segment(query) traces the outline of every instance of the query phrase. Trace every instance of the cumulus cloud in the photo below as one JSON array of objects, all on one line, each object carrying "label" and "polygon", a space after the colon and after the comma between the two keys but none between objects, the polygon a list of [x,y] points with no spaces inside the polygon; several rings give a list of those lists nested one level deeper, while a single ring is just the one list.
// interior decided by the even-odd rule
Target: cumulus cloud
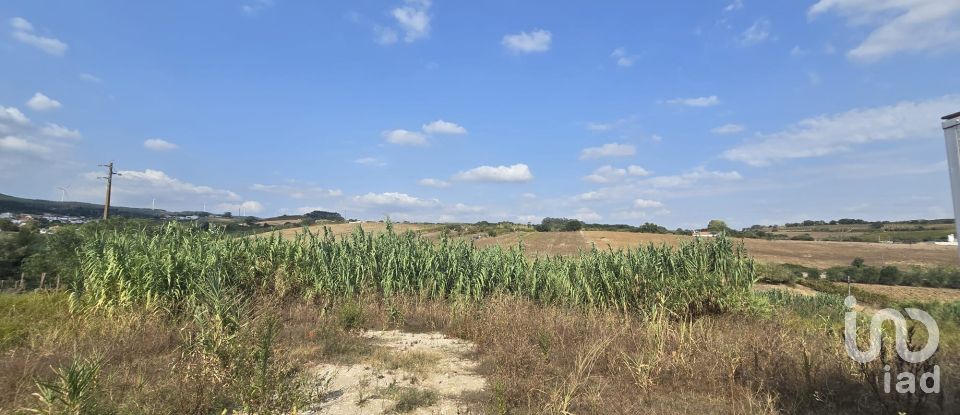
[{"label": "cumulus cloud", "polygon": [[431,178],[425,178],[418,181],[419,184],[425,186],[437,188],[445,188],[450,186],[450,183],[442,180]]},{"label": "cumulus cloud", "polygon": [[657,188],[680,188],[689,187],[703,181],[735,181],[743,178],[739,172],[735,171],[710,171],[700,167],[691,171],[675,175],[668,175],[652,177],[643,181],[642,183]]},{"label": "cumulus cloud", "polygon": [[814,18],[827,13],[835,13],[846,18],[852,26],[872,27],[873,31],[855,48],[847,52],[847,58],[854,60],[871,62],[903,52],[922,52],[935,53],[960,50],[960,27],[956,24],[960,14],[960,2],[948,0],[874,1],[852,0],[820,0],[809,9],[808,16]]},{"label": "cumulus cloud", "polygon": [[862,109],[854,109],[841,113],[804,119],[778,132],[760,135],[755,139],[728,150],[721,155],[725,158],[755,166],[765,166],[775,162],[791,159],[817,157],[850,150],[854,146],[879,141],[941,137],[942,133],[937,123],[929,121],[940,115],[954,112],[960,105],[960,96],[952,95],[923,101],[905,101],[894,105]]},{"label": "cumulus cloud", "polygon": [[80,132],[77,130],[72,130],[66,127],[53,123],[48,123],[41,129],[41,133],[50,137],[56,138],[75,139],[79,139],[82,137]]},{"label": "cumulus cloud", "polygon": [[522,32],[515,34],[509,34],[504,36],[501,43],[505,47],[510,51],[514,53],[534,53],[545,52],[549,50],[551,46],[552,36],[551,32],[546,30],[539,29],[531,32]]},{"label": "cumulus cloud", "polygon": [[628,176],[633,176],[640,177],[652,174],[641,166],[631,165],[626,168],[616,168],[609,165],[605,165],[598,168],[592,173],[584,177],[584,180],[594,183],[603,184],[616,182]]},{"label": "cumulus cloud", "polygon": [[727,5],[724,9],[725,12],[731,12],[743,8],[743,4],[742,0],[734,0],[734,1]]},{"label": "cumulus cloud", "polygon": [[416,208],[433,207],[438,205],[439,201],[435,199],[423,199],[415,197],[405,193],[394,192],[374,193],[371,192],[360,196],[355,196],[351,199],[360,206],[375,207],[406,208]]},{"label": "cumulus cloud", "polygon": [[770,38],[771,24],[769,20],[765,19],[759,19],[741,33],[737,40],[739,46],[744,47],[753,46],[764,42]]},{"label": "cumulus cloud", "polygon": [[[241,201],[240,196],[232,191],[213,188],[209,186],[198,185],[174,178],[160,170],[147,169],[140,171],[123,170],[115,180],[121,182],[115,185],[115,190],[122,193],[139,194],[157,194],[176,195],[180,197],[202,197],[217,198],[232,201]],[[95,172],[94,177],[101,173]]]},{"label": "cumulus cloud", "polygon": [[445,121],[441,119],[422,125],[422,131],[428,134],[451,134],[449,135],[467,134],[467,130],[463,127],[455,123]]},{"label": "cumulus cloud", "polygon": [[0,139],[0,149],[6,151],[39,154],[45,154],[51,151],[50,147],[28,141],[19,137],[13,136],[7,136]]},{"label": "cumulus cloud", "polygon": [[730,123],[711,129],[711,132],[715,134],[734,134],[742,132],[746,129],[742,124],[736,124]]},{"label": "cumulus cloud", "polygon": [[41,36],[34,34],[34,27],[30,22],[23,18],[19,17],[14,17],[10,22],[13,32],[11,33],[12,37],[20,42],[39,49],[51,55],[58,56],[63,56],[68,48],[67,44],[55,38]]},{"label": "cumulus cloud", "polygon": [[526,164],[516,164],[509,166],[482,166],[461,172],[454,176],[454,180],[466,181],[489,182],[500,182],[507,183],[526,182],[532,180],[533,176],[529,168]]},{"label": "cumulus cloud", "polygon": [[57,109],[62,106],[60,102],[56,100],[52,99],[45,95],[39,92],[37,92],[31,99],[27,101],[26,105],[32,109],[36,111],[45,111]]},{"label": "cumulus cloud", "polygon": [[9,121],[22,126],[29,125],[30,121],[20,110],[14,107],[6,107],[0,106],[0,121]]},{"label": "cumulus cloud", "polygon": [[386,141],[392,144],[405,145],[427,145],[426,135],[418,132],[401,129],[395,129],[382,132],[382,136],[386,139]]},{"label": "cumulus cloud", "polygon": [[394,18],[398,26],[404,33],[404,42],[411,43],[417,40],[429,37],[431,28],[429,10],[431,4],[431,0],[406,0],[404,6],[398,7],[392,10],[391,14]]},{"label": "cumulus cloud", "polygon": [[143,142],[143,147],[149,150],[154,151],[169,151],[177,149],[178,145],[159,138],[153,139],[148,139]]},{"label": "cumulus cloud", "polygon": [[634,145],[615,143],[608,143],[598,147],[593,147],[582,149],[580,157],[582,159],[591,159],[607,157],[618,157],[631,156],[636,153],[636,149]]},{"label": "cumulus cloud", "polygon": [[720,102],[719,98],[714,95],[709,96],[688,98],[677,98],[671,99],[667,101],[668,104],[689,106],[690,107],[706,107],[718,105]]}]

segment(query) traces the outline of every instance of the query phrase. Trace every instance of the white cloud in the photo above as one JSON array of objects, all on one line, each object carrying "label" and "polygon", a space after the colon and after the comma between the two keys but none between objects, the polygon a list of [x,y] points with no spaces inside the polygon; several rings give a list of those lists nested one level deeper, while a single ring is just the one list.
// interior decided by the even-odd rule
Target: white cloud
[{"label": "white cloud", "polygon": [[427,144],[427,136],[424,135],[415,131],[411,131],[402,129],[395,129],[397,130],[384,131],[381,135],[386,139],[388,143],[394,144],[422,146]]},{"label": "white cloud", "polygon": [[22,125],[29,125],[30,121],[20,110],[14,107],[6,107],[0,106],[0,121],[11,121],[17,124]]},{"label": "white cloud", "polygon": [[663,207],[663,203],[659,201],[644,199],[636,199],[633,204],[634,208],[640,209],[661,208]]},{"label": "white cloud", "polygon": [[401,145],[426,145],[427,143],[426,136],[422,133],[401,129],[390,130],[382,132],[382,135],[389,143]]},{"label": "white cloud", "polygon": [[148,139],[143,142],[143,147],[149,150],[156,151],[168,151],[177,149],[178,145],[175,144],[162,139]]},{"label": "white cloud", "polygon": [[57,39],[45,37],[34,34],[34,28],[32,24],[26,20],[20,17],[14,17],[10,22],[13,29],[12,37],[20,42],[37,48],[49,54],[62,57],[68,48],[67,44]]},{"label": "white cloud", "polygon": [[802,120],[779,132],[761,135],[757,139],[726,151],[722,156],[727,159],[743,162],[755,166],[764,166],[776,162],[790,159],[816,157],[849,150],[854,146],[876,141],[928,138],[939,138],[942,133],[936,121],[941,115],[953,112],[960,106],[960,96],[952,95],[918,102],[906,101],[894,105],[863,109],[853,109],[843,113],[815,117]]},{"label": "white cloud", "polygon": [[406,0],[405,5],[392,10],[391,14],[396,20],[399,27],[404,33],[404,41],[410,43],[420,39],[429,37],[431,28],[430,23],[431,18],[428,12],[431,4],[430,0]]},{"label": "white cloud", "polygon": [[903,52],[924,52],[937,53],[960,50],[960,28],[957,24],[957,20],[960,16],[960,2],[953,0],[868,1],[864,0],[820,0],[809,9],[808,16],[812,18],[832,12],[847,18],[848,22],[854,26],[866,26],[875,28],[858,46],[847,52],[847,57],[854,60],[871,62]]},{"label": "white cloud", "polygon": [[615,49],[614,49],[610,56],[611,58],[615,59],[618,66],[623,67],[629,67],[633,65],[635,60],[635,57],[628,54],[625,48],[620,47]]},{"label": "white cloud", "polygon": [[589,192],[582,193],[574,197],[575,200],[580,201],[595,201],[607,199],[608,195],[606,192],[596,191],[587,191]]},{"label": "white cloud", "polygon": [[[207,186],[197,185],[174,178],[159,170],[148,169],[141,171],[132,171],[128,170],[120,171],[120,175],[115,180],[121,183],[115,183],[114,190],[121,193],[155,195],[168,198],[173,197],[179,198],[190,197],[204,197],[224,199],[232,201],[241,201],[240,196],[232,191],[217,189]],[[97,171],[93,176],[99,175]]]},{"label": "white cloud", "polygon": [[439,201],[435,199],[421,199],[404,193],[392,192],[386,192],[384,193],[370,193],[360,196],[354,196],[353,201],[358,204],[364,206],[404,208],[416,208],[433,207],[438,205]]},{"label": "white cloud", "polygon": [[663,139],[662,135],[654,134],[652,135],[651,136],[651,140],[655,142],[661,142]]},{"label": "white cloud", "polygon": [[609,183],[614,182],[627,176],[627,170],[622,168],[615,168],[609,165],[605,165],[598,168],[591,174],[582,178],[585,180],[594,183]]},{"label": "white cloud", "polygon": [[526,182],[532,180],[533,176],[529,168],[526,164],[516,164],[509,166],[482,166],[461,172],[454,176],[455,180],[468,181],[499,182]]},{"label": "white cloud", "polygon": [[15,30],[27,32],[32,32],[34,29],[33,25],[28,21],[23,18],[19,17],[13,17],[10,22],[13,29]]},{"label": "white cloud", "polygon": [[504,36],[501,43],[505,47],[512,52],[517,53],[530,53],[545,52],[550,49],[552,40],[552,35],[550,31],[539,29],[531,32],[521,32],[517,34],[509,34]]},{"label": "white cloud", "polygon": [[463,127],[455,123],[445,121],[441,119],[423,125],[422,130],[428,134],[451,134],[449,135],[467,134],[467,130]]},{"label": "white cloud", "polygon": [[60,108],[62,105],[59,101],[52,99],[45,95],[39,92],[37,92],[31,99],[27,101],[26,105],[32,109],[36,111],[44,111],[56,109]]},{"label": "white cloud", "polygon": [[730,123],[711,129],[711,132],[718,134],[734,134],[742,132],[746,129],[743,125]]},{"label": "white cloud", "polygon": [[819,85],[821,82],[821,78],[819,74],[815,71],[808,71],[807,74],[808,83],[811,85]]},{"label": "white cloud", "polygon": [[635,146],[627,144],[612,143],[608,143],[598,147],[592,147],[583,149],[580,158],[583,159],[591,159],[605,157],[621,157],[634,155],[636,152]]},{"label": "white cloud", "polygon": [[769,20],[765,19],[759,19],[752,24],[752,25],[742,32],[738,38],[738,44],[742,47],[746,47],[756,45],[764,42],[770,38],[771,24]]},{"label": "white cloud", "polygon": [[700,167],[689,172],[675,175],[656,176],[642,181],[642,184],[648,185],[657,188],[682,188],[689,187],[701,181],[732,181],[741,180],[742,176],[736,171],[730,171],[726,172],[720,171],[710,171]]},{"label": "white cloud", "polygon": [[653,173],[649,171],[640,166],[634,165],[629,165],[627,169],[628,174],[632,176],[648,176]]},{"label": "white cloud", "polygon": [[425,186],[439,188],[445,188],[450,186],[450,183],[442,180],[431,178],[425,178],[418,181],[419,184]]},{"label": "white cloud", "polygon": [[249,16],[254,16],[258,14],[265,9],[272,7],[274,4],[274,0],[252,0],[241,6],[241,11],[245,14]]},{"label": "white cloud", "polygon": [[221,203],[217,205],[217,210],[241,214],[245,216],[256,214],[262,212],[264,209],[263,205],[257,201],[245,201],[241,203]]},{"label": "white cloud", "polygon": [[667,101],[668,104],[681,105],[693,107],[707,107],[717,105],[721,102],[718,97],[714,95],[709,96],[689,98],[675,98]]},{"label": "white cloud", "polygon": [[602,216],[598,213],[588,208],[579,208],[573,216],[573,218],[580,220],[584,222],[595,222],[601,220]]},{"label": "white cloud", "polygon": [[282,195],[295,199],[335,198],[344,195],[340,189],[328,189],[310,184],[302,183],[291,181],[292,184],[263,184],[255,183],[250,188],[251,190]]},{"label": "white cloud", "polygon": [[354,160],[354,163],[363,165],[381,167],[388,164],[380,158],[372,157],[363,157]]},{"label": "white cloud", "polygon": [[50,137],[58,138],[75,139],[79,139],[82,137],[81,133],[77,130],[71,130],[67,128],[54,123],[47,123],[46,126],[41,129],[41,133]]},{"label": "white cloud", "polygon": [[734,1],[727,5],[724,9],[725,12],[731,12],[743,8],[743,4],[742,0],[734,0]]},{"label": "white cloud", "polygon": [[13,152],[23,152],[37,154],[43,154],[48,153],[52,150],[50,148],[39,144],[33,143],[21,138],[14,136],[7,136],[0,139],[0,149]]},{"label": "white cloud", "polygon": [[82,73],[80,74],[79,75],[80,79],[84,80],[84,81],[96,83],[100,83],[104,80],[94,75],[87,73]]}]

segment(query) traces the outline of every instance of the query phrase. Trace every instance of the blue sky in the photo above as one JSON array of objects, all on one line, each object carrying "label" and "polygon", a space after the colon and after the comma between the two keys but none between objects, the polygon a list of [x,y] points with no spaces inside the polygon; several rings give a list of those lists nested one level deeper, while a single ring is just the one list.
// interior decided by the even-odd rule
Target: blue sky
[{"label": "blue sky", "polygon": [[315,2],[275,0],[174,1],[165,2],[12,0],[0,5],[0,193],[57,200],[66,185],[68,199],[100,203],[103,189],[97,165],[112,159],[123,174],[115,183],[115,204],[180,209],[230,210],[265,216],[326,208],[356,218],[437,221],[537,221],[548,215],[608,223],[656,223],[671,227],[699,228],[715,217],[736,226],[846,217],[886,219],[949,217],[951,210],[940,116],[960,110],[960,80],[954,74],[960,58],[960,3],[948,0],[916,0],[907,5],[859,0],[664,2],[464,2],[416,0]]}]

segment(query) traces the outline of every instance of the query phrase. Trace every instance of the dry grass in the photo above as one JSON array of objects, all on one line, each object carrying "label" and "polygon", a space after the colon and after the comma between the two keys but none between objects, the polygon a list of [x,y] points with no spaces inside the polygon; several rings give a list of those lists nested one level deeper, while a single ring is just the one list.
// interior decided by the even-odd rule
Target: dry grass
[{"label": "dry grass", "polygon": [[[376,299],[346,304],[362,316],[357,324],[364,329],[400,328],[406,331],[439,331],[476,343],[475,357],[490,386],[485,393],[462,398],[485,413],[524,413],[565,412],[581,414],[694,413],[881,413],[872,391],[844,352],[836,332],[810,321],[779,312],[776,318],[737,314],[706,316],[694,320],[638,319],[611,311],[579,311],[561,307],[546,307],[512,297],[495,297],[481,304],[462,304],[404,298]],[[154,313],[129,313],[119,316],[96,314],[59,320],[55,328],[29,332],[27,340],[3,352],[0,363],[0,414],[35,404],[33,379],[49,379],[54,368],[76,359],[101,353],[105,364],[94,391],[99,412],[158,414],[165,413],[207,413],[237,407],[233,389],[218,390],[182,374],[181,348],[183,324]],[[341,304],[326,302],[314,303],[299,301],[283,304],[270,301],[254,306],[262,313],[272,310],[280,325],[275,356],[305,369],[321,362],[359,362],[376,360],[392,366],[430,371],[430,356],[384,356],[355,330],[342,328]],[[945,400],[958,406],[960,378],[957,349],[938,351]],[[410,395],[401,409],[427,405],[431,397]]]},{"label": "dry grass", "polygon": [[[875,265],[913,265],[934,266],[938,265],[955,266],[959,263],[955,247],[920,244],[883,244],[851,242],[801,241],[763,240],[759,239],[742,239],[751,257],[761,262],[780,263],[790,263],[813,267],[824,268],[849,265],[853,258],[860,257],[867,263]],[[675,235],[598,231],[583,231],[587,243],[593,242],[599,247],[622,248],[650,243],[675,245],[692,237]]]},{"label": "dry grass", "polygon": [[876,284],[870,284],[854,283],[851,285],[864,291],[882,295],[902,301],[936,301],[949,302],[960,301],[960,290],[947,288],[916,287],[906,286],[892,286]]}]

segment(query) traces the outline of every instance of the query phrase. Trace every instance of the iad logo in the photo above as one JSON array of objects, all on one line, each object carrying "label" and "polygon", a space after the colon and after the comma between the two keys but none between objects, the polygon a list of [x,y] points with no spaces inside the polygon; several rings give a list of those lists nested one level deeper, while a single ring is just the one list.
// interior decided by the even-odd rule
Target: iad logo
[{"label": "iad logo", "polygon": [[[928,335],[928,340],[926,345],[918,351],[911,351],[908,345],[907,325],[903,315],[896,309],[888,308],[880,310],[872,316],[869,335],[869,350],[861,351],[857,345],[857,312],[853,310],[857,303],[853,295],[846,297],[844,302],[849,311],[845,313],[845,344],[848,355],[857,362],[864,364],[872,361],[878,358],[881,351],[882,326],[885,321],[892,321],[895,329],[895,347],[900,358],[909,363],[920,363],[930,358],[938,350],[940,333],[936,321],[925,311],[914,308],[906,308],[905,310],[909,317],[922,323],[926,328]],[[928,393],[940,393],[940,371],[939,366],[935,365],[932,372],[924,372],[920,378],[919,386],[922,391]],[[909,372],[902,372],[897,375],[896,391],[900,393],[914,393],[917,385],[914,373]],[[889,364],[884,369],[884,389],[885,393],[890,393],[890,381]]]}]

